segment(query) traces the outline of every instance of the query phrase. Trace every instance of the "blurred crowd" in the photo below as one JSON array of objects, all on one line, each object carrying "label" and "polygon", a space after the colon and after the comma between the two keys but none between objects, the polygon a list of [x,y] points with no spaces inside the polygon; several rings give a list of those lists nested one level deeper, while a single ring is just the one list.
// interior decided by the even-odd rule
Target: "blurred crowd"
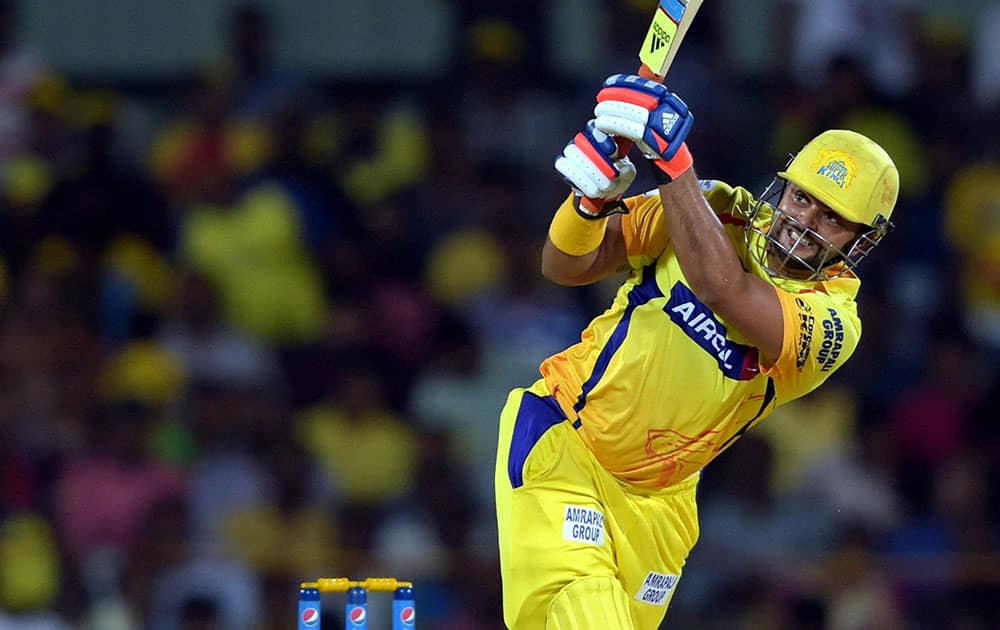
[{"label": "blurred crowd", "polygon": [[[514,0],[486,11],[479,3],[445,3],[456,31],[452,64],[431,79],[394,81],[310,76],[282,66],[273,50],[283,31],[264,6],[238,4],[218,27],[226,53],[183,81],[143,88],[64,76],[19,36],[17,3],[0,2],[0,629],[179,630],[292,628],[299,582],[317,577],[390,575],[415,581],[421,627],[440,630],[501,628],[492,481],[498,412],[510,388],[534,381],[540,360],[571,342],[613,294],[614,282],[567,290],[540,278],[540,249],[551,214],[566,193],[551,160],[589,116],[594,92],[607,74],[635,69],[633,45],[647,29],[653,1],[601,0],[592,36],[604,62],[577,75],[554,67],[545,3]],[[864,265],[860,306],[865,332],[855,357],[818,392],[780,409],[705,471],[700,491],[702,534],[665,621],[670,628],[864,629],[997,627],[1000,586],[1000,359],[1000,6],[987,2],[860,1],[706,2],[668,82],[697,114],[690,145],[699,174],[760,191],[793,151],[821,129],[846,126],[877,139],[896,160],[903,180],[895,231]],[[383,624],[389,606],[373,595],[371,618]],[[337,624],[341,604],[332,600],[323,621]]]}]

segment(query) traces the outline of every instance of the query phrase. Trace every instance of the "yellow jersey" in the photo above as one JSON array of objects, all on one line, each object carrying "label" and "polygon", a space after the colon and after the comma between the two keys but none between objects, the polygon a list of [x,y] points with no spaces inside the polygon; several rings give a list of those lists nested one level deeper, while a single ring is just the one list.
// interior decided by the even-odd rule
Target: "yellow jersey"
[{"label": "yellow jersey", "polygon": [[821,282],[803,282],[772,278],[752,260],[744,238],[744,217],[756,201],[749,191],[714,180],[701,181],[704,196],[723,224],[746,270],[772,283],[780,300],[784,319],[784,335],[779,357],[770,368],[759,363],[757,349],[700,301],[688,285],[671,242],[659,194],[655,191],[624,200],[629,211],[621,217],[630,271],[609,308],[590,322],[578,343],[546,359],[539,368],[546,385],[600,463],[618,479],[643,488],[661,488],[675,484],[698,471],[779,405],[809,393],[847,361],[859,342],[861,326],[854,300],[861,282],[852,274]]}]

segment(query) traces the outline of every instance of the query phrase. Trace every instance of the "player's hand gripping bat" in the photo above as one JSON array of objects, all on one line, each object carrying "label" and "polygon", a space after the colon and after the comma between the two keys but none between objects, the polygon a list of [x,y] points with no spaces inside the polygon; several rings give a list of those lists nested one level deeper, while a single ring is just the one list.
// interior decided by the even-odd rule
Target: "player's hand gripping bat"
[{"label": "player's hand gripping bat", "polygon": [[[702,0],[659,0],[654,16],[639,52],[640,67],[638,72],[640,76],[662,82],[666,75],[676,55],[681,43],[702,3]],[[632,141],[618,138],[619,156],[624,156],[631,150]]]}]

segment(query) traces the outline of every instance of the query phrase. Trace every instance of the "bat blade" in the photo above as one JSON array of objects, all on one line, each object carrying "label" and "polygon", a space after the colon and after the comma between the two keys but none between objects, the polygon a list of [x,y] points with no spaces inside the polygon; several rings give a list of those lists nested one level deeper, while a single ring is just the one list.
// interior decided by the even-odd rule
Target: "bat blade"
[{"label": "bat blade", "polygon": [[681,43],[702,3],[702,0],[660,0],[649,29],[639,52],[639,58],[642,65],[640,74],[662,79],[666,74],[676,55]]}]

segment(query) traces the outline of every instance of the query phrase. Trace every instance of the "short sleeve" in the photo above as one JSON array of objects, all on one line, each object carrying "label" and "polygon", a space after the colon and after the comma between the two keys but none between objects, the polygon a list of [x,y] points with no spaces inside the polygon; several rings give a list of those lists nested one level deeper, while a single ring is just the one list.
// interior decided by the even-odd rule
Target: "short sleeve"
[{"label": "short sleeve", "polygon": [[861,326],[855,302],[846,296],[816,291],[790,292],[776,288],[783,312],[784,328],[782,347],[777,361],[763,372],[774,379],[779,404],[803,396],[819,386],[848,360],[858,345],[861,333]]},{"label": "short sleeve", "polygon": [[[640,195],[623,199],[629,211],[622,217],[622,228],[629,264],[634,268],[640,268],[650,264],[663,253],[669,242],[669,232],[663,206],[657,188]],[[735,188],[724,182],[717,180],[700,180],[700,187],[710,208],[728,228],[742,229],[742,220],[736,218],[736,208],[752,206],[752,196],[742,188]]]},{"label": "short sleeve", "polygon": [[663,208],[658,191],[654,189],[642,195],[626,198],[624,202],[630,211],[622,216],[622,228],[629,264],[634,268],[640,268],[651,263],[663,253],[669,240],[666,219],[663,214]]}]

